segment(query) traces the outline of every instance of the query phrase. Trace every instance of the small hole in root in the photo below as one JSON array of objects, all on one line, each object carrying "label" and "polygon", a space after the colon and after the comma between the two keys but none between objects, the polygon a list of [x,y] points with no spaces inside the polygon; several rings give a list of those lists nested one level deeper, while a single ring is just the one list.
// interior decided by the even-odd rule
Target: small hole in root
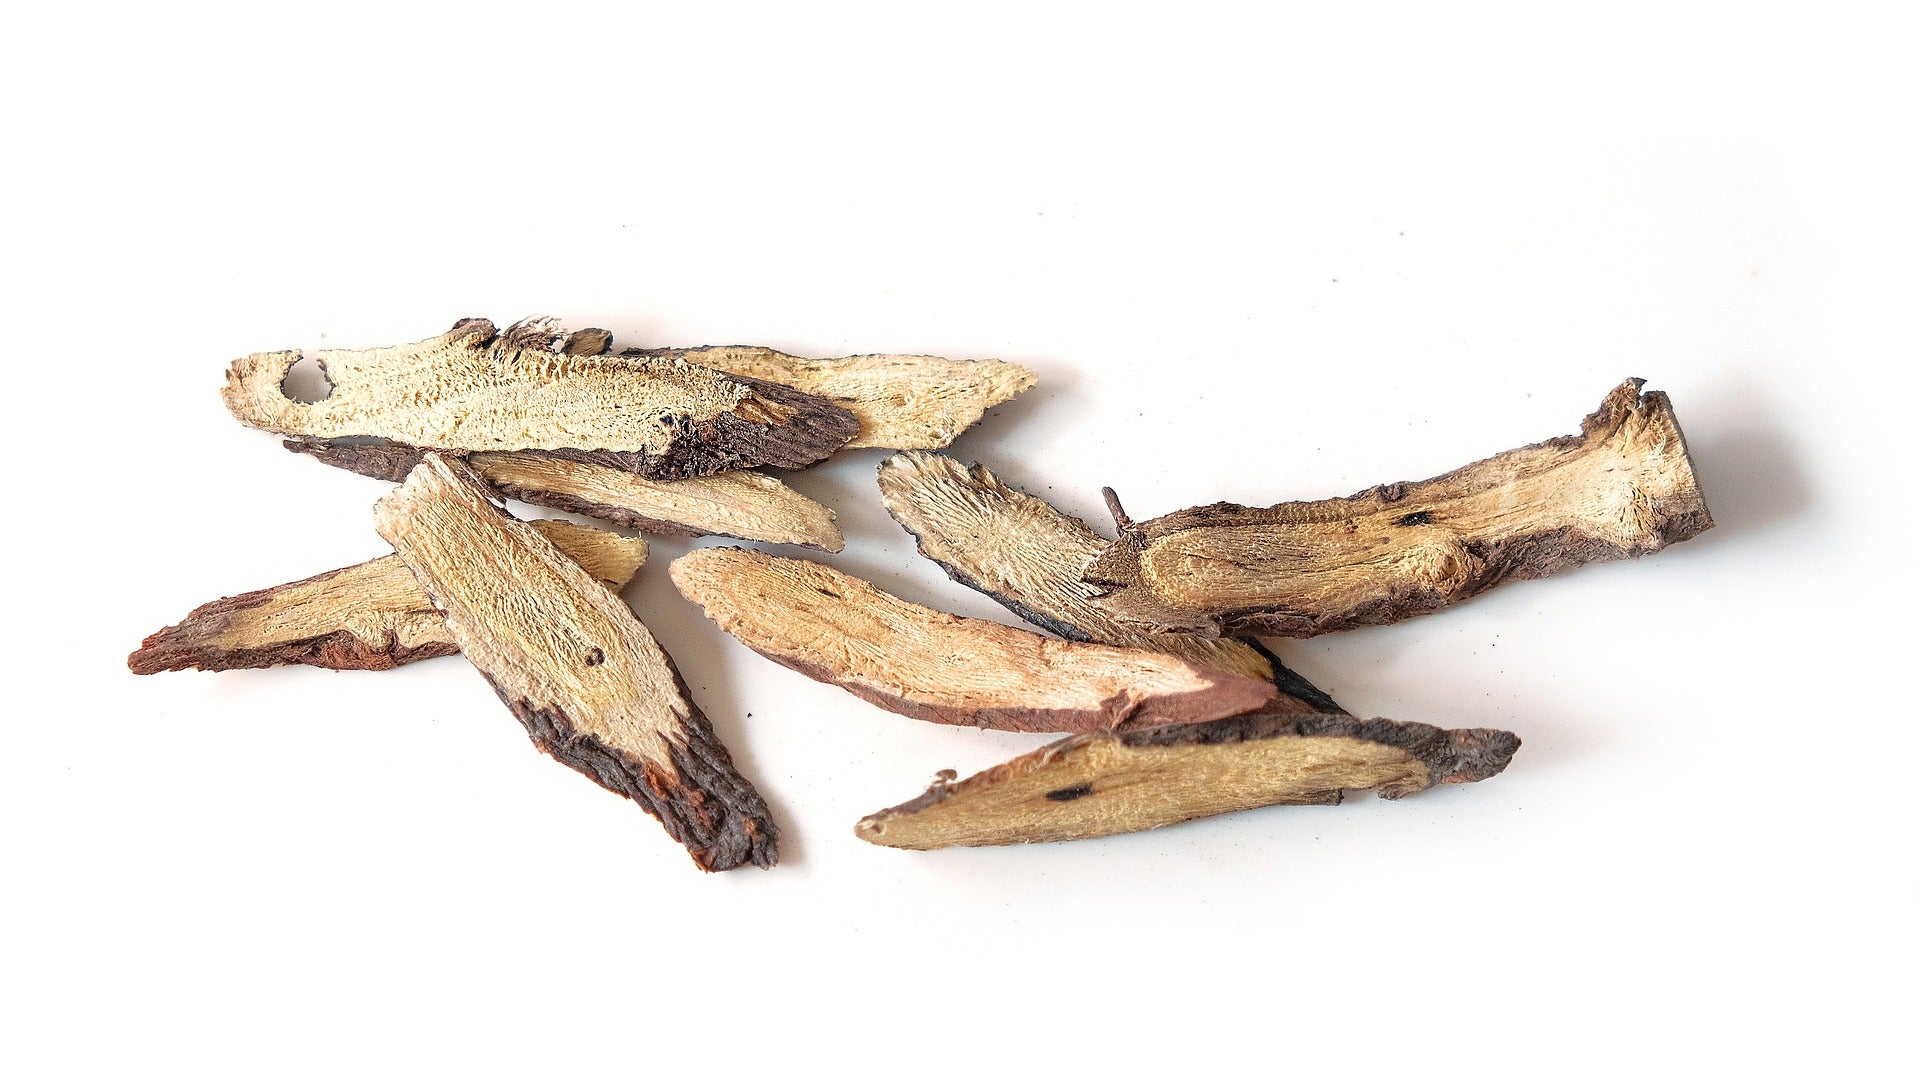
[{"label": "small hole in root", "polygon": [[281,390],[289,399],[306,404],[312,404],[326,399],[331,393],[334,385],[326,373],[324,365],[313,357],[303,356],[294,363],[281,383]]},{"label": "small hole in root", "polygon": [[587,666],[597,666],[605,662],[605,655],[603,650],[599,648],[594,648],[589,653],[585,662]]}]

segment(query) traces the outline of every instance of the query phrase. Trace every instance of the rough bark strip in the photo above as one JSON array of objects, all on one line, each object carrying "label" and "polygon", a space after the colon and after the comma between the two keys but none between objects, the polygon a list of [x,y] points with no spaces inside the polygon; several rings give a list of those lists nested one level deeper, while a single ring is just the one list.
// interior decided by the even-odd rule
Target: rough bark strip
[{"label": "rough bark strip", "polygon": [[1275,681],[1283,695],[1266,708],[1273,712],[1345,713],[1329,696],[1286,667],[1255,641],[1156,633],[1112,618],[1091,603],[1095,590],[1080,579],[1109,544],[1080,519],[1065,514],[1043,500],[1002,483],[983,465],[968,467],[945,455],[917,451],[898,453],[879,464],[878,482],[886,510],[917,540],[919,553],[941,566],[953,580],[988,595],[1025,620],[1067,639],[1158,651],[1242,675]]},{"label": "rough bark strip", "polygon": [[1641,379],[1623,382],[1582,425],[1582,432],[1499,454],[1430,480],[1379,486],[1346,498],[1280,504],[1260,510],[1221,502],[1144,522],[1131,522],[1108,491],[1121,536],[1083,575],[1099,591],[1092,604],[1117,620],[1158,630],[1204,634],[1253,633],[1303,637],[1361,626],[1386,624],[1438,610],[1508,580],[1542,577],[1591,562],[1637,557],[1690,538],[1713,526],[1669,401],[1663,392],[1640,393]]},{"label": "rough bark strip", "polygon": [[774,863],[777,832],[764,800],[738,772],[664,650],[626,606],[531,529],[489,502],[483,483],[458,461],[429,453],[401,487],[378,503],[374,522],[440,609],[456,642],[542,749],[607,788],[637,801],[708,871]]},{"label": "rough bark strip", "polygon": [[1132,725],[1192,722],[1258,709],[1275,697],[1274,685],[1159,653],[1054,639],[986,620],[963,618],[907,603],[859,579],[819,564],[736,549],[701,549],[676,560],[669,569],[676,586],[730,634],[764,656],[819,681],[837,685],[884,709],[927,721],[1026,731],[1092,731]]},{"label": "rough bark strip", "polygon": [[[655,534],[694,536],[717,535],[762,542],[808,546],[838,553],[845,545],[832,510],[804,496],[769,475],[745,470],[707,477],[653,481],[624,470],[526,452],[468,454],[469,465],[505,496]],[[316,440],[286,440],[285,448],[364,475],[397,482],[420,460],[423,450],[392,443],[371,444]]]},{"label": "rough bark strip", "polygon": [[684,349],[630,350],[625,354],[679,360],[749,378],[795,387],[843,405],[859,418],[860,429],[845,448],[937,449],[948,445],[989,409],[1033,387],[1037,376],[1021,365],[996,360],[960,361],[931,356],[896,354],[871,354],[828,359],[808,359],[754,346],[710,346]]},{"label": "rough bark strip", "polygon": [[[138,675],[190,668],[215,671],[299,664],[342,670],[384,670],[417,660],[453,654],[459,651],[444,621],[410,571],[397,556],[389,555],[298,581],[217,600],[194,609],[184,620],[150,635],[128,659],[128,668]],[[535,521],[530,524],[595,578],[617,591],[628,583],[647,557],[646,542],[562,521]]]},{"label": "rough bark strip", "polygon": [[232,363],[222,397],[235,417],[251,426],[301,438],[377,437],[412,446],[458,451],[531,451],[618,468],[655,478],[701,476],[764,464],[799,469],[834,452],[859,430],[852,413],[817,396],[777,384],[720,373],[673,359],[564,353],[550,322],[521,323],[500,334],[486,320],[463,320],[445,334],[416,344],[363,351],[327,350],[317,356],[333,388],[315,404],[293,401],[281,389],[288,372],[301,355],[298,351],[255,354]]},{"label": "rough bark strip", "polygon": [[1513,733],[1492,729],[1445,730],[1423,724],[1359,719],[1350,716],[1261,713],[1203,723],[1074,736],[952,784],[950,771],[921,797],[862,819],[854,831],[870,843],[914,850],[1083,839],[1161,827],[1201,817],[1274,805],[1337,804],[1348,790],[1374,789],[1384,798],[1399,798],[1435,785],[1479,781],[1503,771],[1521,743]]}]

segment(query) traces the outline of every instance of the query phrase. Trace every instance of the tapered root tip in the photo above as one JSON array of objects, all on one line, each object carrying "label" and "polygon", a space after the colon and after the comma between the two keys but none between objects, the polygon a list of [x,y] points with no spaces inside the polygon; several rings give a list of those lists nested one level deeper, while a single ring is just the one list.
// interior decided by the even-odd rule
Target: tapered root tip
[{"label": "tapered root tip", "polygon": [[1462,729],[1449,732],[1449,743],[1435,764],[1434,783],[1459,783],[1476,782],[1497,775],[1508,766],[1521,744],[1521,739],[1512,732],[1496,729]]}]

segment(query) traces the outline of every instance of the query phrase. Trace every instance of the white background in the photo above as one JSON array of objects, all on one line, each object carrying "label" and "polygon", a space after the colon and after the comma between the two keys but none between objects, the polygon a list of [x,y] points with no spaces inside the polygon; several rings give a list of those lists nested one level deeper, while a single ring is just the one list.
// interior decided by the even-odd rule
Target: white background
[{"label": "white background", "polygon": [[[1074,1076],[1257,1074],[1859,1074],[1898,1070],[1915,1003],[1911,497],[1917,221],[1912,35],[1885,6],[1627,5],[994,8],[693,11],[694,5],[407,12],[397,5],[209,10],[176,3],[10,16],[4,81],[9,525],[6,744],[0,767],[0,1071],[19,1076],[753,1074]],[[916,724],[774,666],[728,641],[665,581],[682,541],[661,541],[627,598],[663,640],[785,831],[780,867],[703,877],[644,814],[535,753],[481,679],[456,658],[375,674],[300,669],[131,677],[124,654],[198,603],[377,555],[368,512],[384,485],[295,458],[227,417],[215,394],[227,361],[255,350],[415,341],[469,315],[507,322],[534,312],[613,329],[625,344],[757,343],[811,356],[898,350],[1024,362],[1041,384],[964,436],[955,453],[1098,523],[1104,483],[1141,519],[1217,498],[1253,503],[1344,494],[1566,432],[1626,375],[1672,393],[1719,528],[1655,557],[1508,587],[1434,618],[1279,647],[1355,713],[1520,732],[1526,745],[1504,776],[1399,802],[1266,811],[1083,844],[905,854],[854,840],[856,818],[917,794],[938,768],[973,772],[1047,740]],[[926,563],[879,508],[869,450],[787,479],[839,511],[849,550],[830,561],[923,604],[1012,620]]]}]

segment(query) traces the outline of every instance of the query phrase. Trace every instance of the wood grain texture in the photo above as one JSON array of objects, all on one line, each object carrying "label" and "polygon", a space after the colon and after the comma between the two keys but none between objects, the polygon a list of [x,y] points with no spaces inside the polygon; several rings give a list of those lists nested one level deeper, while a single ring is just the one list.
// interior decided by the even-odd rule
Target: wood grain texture
[{"label": "wood grain texture", "polygon": [[1027,621],[1064,638],[1162,652],[1222,670],[1275,682],[1282,692],[1266,710],[1340,714],[1345,711],[1326,694],[1278,661],[1271,652],[1252,640],[1161,633],[1114,619],[1091,602],[1096,591],[1081,576],[1110,544],[1078,518],[1066,515],[1045,501],[1004,484],[982,465],[967,467],[949,456],[921,451],[895,453],[879,465],[878,481],[884,505],[897,522],[917,539],[919,553],[940,565],[953,580],[988,595]]},{"label": "wood grain texture", "polygon": [[1268,703],[1277,692],[1271,683],[1204,667],[1161,653],[1058,640],[989,621],[965,618],[907,603],[859,579],[820,564],[737,549],[701,549],[676,560],[668,569],[676,586],[730,634],[764,656],[815,679],[837,685],[882,708],[928,721],[1025,731],[1091,731],[1130,725],[1189,722],[1249,711]]},{"label": "wood grain texture", "polygon": [[738,772],[664,650],[627,607],[525,523],[512,518],[489,501],[482,482],[457,461],[430,453],[399,488],[378,503],[374,523],[431,597],[465,656],[488,681],[543,751],[652,813],[706,871],[775,863],[777,832],[764,800]]},{"label": "wood grain texture", "polygon": [[1254,714],[1203,723],[1074,736],[952,784],[950,771],[922,796],[859,821],[855,835],[878,845],[919,850],[1084,839],[1156,828],[1207,816],[1276,805],[1337,804],[1349,790],[1374,789],[1384,798],[1398,798],[1435,785],[1479,781],[1503,771],[1520,745],[1517,735],[1493,729],[1444,730],[1427,725],[1338,715]]},{"label": "wood grain texture", "polygon": [[1220,502],[1144,522],[1130,522],[1108,491],[1121,536],[1083,575],[1099,592],[1091,603],[1116,620],[1166,631],[1207,634],[1254,633],[1304,637],[1355,627],[1390,623],[1437,610],[1508,580],[1542,577],[1591,562],[1641,556],[1694,536],[1713,526],[1667,395],[1641,392],[1642,380],[1623,382],[1582,425],[1582,432],[1503,453],[1430,480],[1379,486],[1346,498],[1280,504],[1258,509]]},{"label": "wood grain texture", "polygon": [[[128,659],[128,668],[137,674],[190,669],[216,671],[298,664],[342,670],[386,670],[412,661],[453,654],[459,650],[444,620],[405,564],[393,554],[297,581],[217,600],[194,609],[186,618],[149,636]],[[594,578],[616,591],[625,586],[647,558],[647,542],[563,521],[542,521],[528,523]]]},{"label": "wood grain texture", "polygon": [[843,408],[790,387],[720,373],[675,359],[565,353],[550,322],[521,323],[501,334],[486,320],[471,319],[436,337],[411,345],[361,351],[327,350],[316,355],[332,386],[326,397],[315,403],[295,402],[281,388],[300,352],[259,353],[234,361],[222,397],[234,417],[251,426],[302,438],[378,437],[411,446],[463,451],[537,451],[661,478],[707,475],[763,464],[799,468],[829,455],[858,431],[858,420]]},{"label": "wood grain texture", "polygon": [[951,360],[933,356],[897,354],[874,354],[812,360],[754,346],[710,346],[695,348],[633,351],[629,354],[675,359],[747,377],[790,386],[840,404],[859,418],[859,431],[845,446],[849,448],[935,449],[949,445],[958,435],[980,420],[985,411],[1033,387],[1037,376],[1024,366],[997,360]]},{"label": "wood grain texture", "polygon": [[[657,534],[692,536],[716,535],[763,542],[815,547],[836,553],[845,544],[832,510],[800,494],[771,476],[749,470],[675,480],[650,480],[621,469],[531,452],[479,452],[466,456],[471,467],[506,497]],[[363,475],[399,482],[418,462],[425,451],[405,445],[294,439],[284,442],[285,448]]]}]

